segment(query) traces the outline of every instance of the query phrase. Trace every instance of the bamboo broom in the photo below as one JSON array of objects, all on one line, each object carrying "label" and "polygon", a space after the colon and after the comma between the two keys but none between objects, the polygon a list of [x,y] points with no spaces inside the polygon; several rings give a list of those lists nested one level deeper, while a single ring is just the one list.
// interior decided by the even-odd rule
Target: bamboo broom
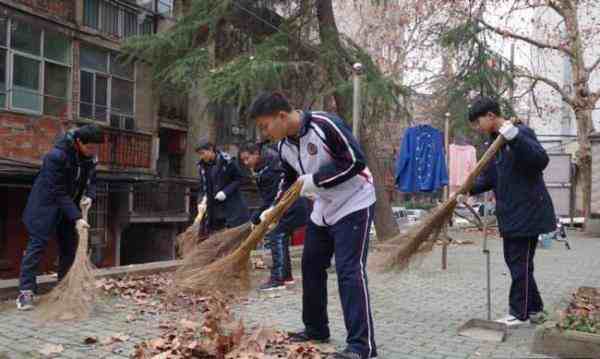
[{"label": "bamboo broom", "polygon": [[246,291],[250,288],[249,269],[249,261],[251,252],[257,245],[268,231],[271,224],[278,222],[285,213],[299,197],[302,187],[302,182],[298,181],[286,191],[281,199],[271,212],[267,216],[265,220],[255,227],[249,235],[234,252],[215,261],[201,270],[184,277],[176,278],[175,283],[176,287],[181,290],[207,294],[214,294],[214,292],[220,292],[226,294],[234,294]]},{"label": "bamboo broom", "polygon": [[178,235],[176,240],[178,252],[179,256],[185,259],[190,254],[194,251],[195,246],[200,242],[201,244],[201,239],[199,238],[200,228],[202,224],[203,219],[207,209],[207,199],[205,196],[202,201],[196,217],[193,223],[186,230],[186,231]]},{"label": "bamboo broom", "polygon": [[475,167],[459,190],[445,202],[439,206],[419,224],[414,227],[407,233],[403,235],[399,235],[389,240],[389,244],[393,245],[396,249],[384,259],[383,264],[385,269],[390,270],[396,269],[401,270],[406,268],[416,253],[427,253],[431,251],[438,236],[443,226],[448,223],[454,211],[457,204],[457,196],[460,194],[467,194],[473,186],[476,179],[495,156],[500,149],[506,142],[505,138],[500,134],[477,163]]},{"label": "bamboo broom", "polygon": [[[42,320],[67,320],[84,319],[88,317],[93,305],[93,301],[95,296],[94,270],[95,268],[88,256],[89,246],[89,229],[85,228],[78,231],[78,245],[74,261],[70,269],[66,275],[61,281],[52,291],[42,298],[39,308],[39,313]],[[81,203],[82,218],[87,222],[90,208],[90,204],[85,205]]]}]

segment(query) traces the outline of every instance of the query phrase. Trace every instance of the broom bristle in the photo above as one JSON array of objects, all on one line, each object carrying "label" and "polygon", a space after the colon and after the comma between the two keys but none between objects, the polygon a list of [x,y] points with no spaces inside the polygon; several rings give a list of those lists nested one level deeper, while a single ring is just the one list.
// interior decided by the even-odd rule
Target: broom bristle
[{"label": "broom bristle", "polygon": [[55,288],[49,293],[42,297],[38,309],[41,319],[46,321],[51,320],[73,320],[84,319],[88,317],[91,311],[95,297],[94,267],[88,257],[89,239],[88,231],[84,230],[85,234],[80,233],[76,255],[73,264],[67,274]]},{"label": "broom bristle", "polygon": [[455,198],[451,199],[439,206],[420,223],[414,227],[407,233],[391,239],[385,243],[398,247],[385,257],[383,264],[384,268],[388,270],[402,270],[407,268],[410,263],[415,257],[418,254],[423,256],[431,252],[442,228],[448,223],[455,209],[457,202]]},{"label": "broom bristle", "polygon": [[194,251],[195,246],[207,238],[200,236],[200,231],[202,223],[203,218],[206,210],[205,210],[198,213],[193,223],[182,233],[177,236],[176,241],[177,252],[180,257],[185,258]]},{"label": "broom bristle", "polygon": [[175,273],[176,281],[193,281],[196,274],[204,269],[208,265],[216,261],[220,258],[230,253],[237,248],[242,241],[251,233],[251,224],[245,224],[234,228],[224,230],[211,235],[210,237],[196,246],[191,252],[186,255],[183,263]]},{"label": "broom bristle", "polygon": [[247,238],[239,246],[235,251],[212,262],[200,270],[194,272],[194,276],[188,276],[175,281],[176,286],[180,289],[194,292],[207,293],[218,292],[226,294],[234,294],[246,292],[250,288],[249,267],[251,252],[257,245],[268,231],[271,224],[277,222],[297,199],[299,197],[302,187],[302,182],[296,182],[284,195],[277,205],[271,212],[266,220],[257,225]]}]

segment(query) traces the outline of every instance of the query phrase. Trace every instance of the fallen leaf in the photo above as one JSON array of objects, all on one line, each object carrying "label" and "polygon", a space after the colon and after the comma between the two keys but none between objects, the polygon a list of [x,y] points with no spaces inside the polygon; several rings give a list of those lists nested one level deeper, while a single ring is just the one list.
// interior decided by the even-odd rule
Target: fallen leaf
[{"label": "fallen leaf", "polygon": [[56,354],[62,353],[64,351],[64,347],[63,346],[59,344],[59,345],[50,344],[48,343],[41,348],[39,352],[44,355],[46,356],[50,356]]},{"label": "fallen leaf", "polygon": [[134,316],[130,314],[131,315],[127,315],[126,317],[126,321],[128,322],[131,322],[135,320],[136,319],[135,316]]},{"label": "fallen leaf", "polygon": [[84,344],[89,345],[96,344],[98,341],[97,337],[86,337],[84,340]]},{"label": "fallen leaf", "polygon": [[149,343],[150,348],[154,350],[161,349],[165,347],[166,341],[162,338],[158,338],[151,340]]},{"label": "fallen leaf", "polygon": [[186,319],[182,319],[180,322],[180,325],[186,330],[196,330],[200,325],[197,323]]}]

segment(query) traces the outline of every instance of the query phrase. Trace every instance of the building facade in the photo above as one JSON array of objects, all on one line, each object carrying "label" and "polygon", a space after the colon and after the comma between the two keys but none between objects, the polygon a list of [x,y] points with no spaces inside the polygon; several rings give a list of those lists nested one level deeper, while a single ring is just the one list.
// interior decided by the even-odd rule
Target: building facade
[{"label": "building facade", "polygon": [[[141,58],[127,63],[120,54],[121,45],[131,36],[154,33],[170,27],[174,22],[172,0],[0,0],[0,198],[4,199],[0,209],[0,279],[18,276],[21,258],[27,242],[27,234],[21,219],[32,183],[46,152],[51,149],[56,138],[69,129],[83,124],[94,123],[104,127],[106,142],[99,147],[98,197],[90,213],[92,258],[97,266],[102,267],[169,259],[174,257],[174,238],[189,222],[191,208],[195,208],[193,197],[196,173],[192,148],[198,133],[191,131],[188,99],[175,96],[159,86],[154,86],[150,69]],[[40,271],[52,272],[56,265],[55,244],[52,240]]]}]

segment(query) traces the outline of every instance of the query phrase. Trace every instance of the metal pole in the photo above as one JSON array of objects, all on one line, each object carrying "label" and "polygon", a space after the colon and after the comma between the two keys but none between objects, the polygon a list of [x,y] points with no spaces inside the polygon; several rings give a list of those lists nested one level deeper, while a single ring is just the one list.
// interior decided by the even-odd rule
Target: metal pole
[{"label": "metal pole", "polygon": [[360,114],[361,100],[361,92],[360,77],[363,71],[363,66],[359,63],[355,63],[353,66],[353,112],[352,116],[353,128],[353,134],[357,140],[359,140],[360,134],[360,120],[361,112]]},{"label": "metal pole", "polygon": [[[449,123],[450,113],[445,114],[444,136],[445,156],[446,165],[447,169],[449,165]],[[445,270],[447,269],[447,263],[448,241],[448,223],[446,223],[443,228],[443,233],[442,260],[442,269]],[[444,187],[443,196],[446,202],[449,198],[449,185]]]}]

